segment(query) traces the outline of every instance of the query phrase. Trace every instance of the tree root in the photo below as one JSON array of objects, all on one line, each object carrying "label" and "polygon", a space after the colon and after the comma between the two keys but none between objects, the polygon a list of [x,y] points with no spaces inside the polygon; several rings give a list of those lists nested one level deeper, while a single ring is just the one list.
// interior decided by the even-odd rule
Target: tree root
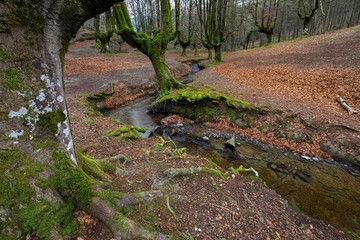
[{"label": "tree root", "polygon": [[139,203],[147,203],[155,201],[155,200],[163,197],[164,195],[164,191],[160,190],[149,190],[151,191],[142,192],[131,194],[124,195],[121,200],[117,200],[116,203],[116,207],[121,208],[125,206],[135,205]]},{"label": "tree root", "polygon": [[168,179],[175,178],[177,176],[188,176],[202,171],[202,168],[200,167],[196,168],[170,168],[165,171],[164,174]]},{"label": "tree root", "polygon": [[126,217],[113,207],[105,200],[103,200],[98,197],[92,197],[92,206],[81,206],[85,211],[96,217],[106,224],[114,235],[114,238],[119,238],[123,240],[129,239],[140,239],[163,240],[168,239],[166,235],[155,231],[149,231],[139,224],[136,223],[132,220]]}]

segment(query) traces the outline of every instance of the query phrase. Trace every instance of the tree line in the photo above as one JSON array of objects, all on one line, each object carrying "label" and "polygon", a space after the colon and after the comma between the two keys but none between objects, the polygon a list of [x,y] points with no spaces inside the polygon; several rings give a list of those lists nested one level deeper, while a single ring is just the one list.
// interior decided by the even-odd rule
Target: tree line
[{"label": "tree line", "polygon": [[101,52],[109,52],[108,47],[111,37],[115,32],[119,36],[118,41],[120,45],[125,41],[145,54],[152,62],[163,94],[173,87],[178,87],[179,83],[172,77],[165,61],[165,52],[169,43],[182,46],[182,56],[186,56],[186,49],[191,45],[195,50],[195,55],[197,55],[198,46],[208,49],[208,58],[213,59],[212,50],[215,52],[214,63],[222,61],[221,51],[233,51],[238,49],[259,46],[276,42],[291,40],[304,35],[317,34],[358,24],[360,19],[360,7],[359,0],[133,0],[118,3],[104,14],[97,16],[93,22],[96,39],[101,43]]}]

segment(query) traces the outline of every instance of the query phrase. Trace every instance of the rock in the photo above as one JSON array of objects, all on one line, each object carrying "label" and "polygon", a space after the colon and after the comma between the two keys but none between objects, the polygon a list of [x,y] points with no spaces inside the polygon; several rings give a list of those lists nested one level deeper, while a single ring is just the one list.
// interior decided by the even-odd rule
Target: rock
[{"label": "rock", "polygon": [[322,141],[320,144],[320,149],[327,153],[333,158],[341,162],[345,163],[349,163],[355,166],[356,167],[360,167],[360,156],[355,154],[356,153],[349,153],[342,151],[340,147],[336,144],[334,144],[328,141]]},{"label": "rock", "polygon": [[233,137],[230,138],[232,139],[227,140],[226,143],[227,146],[234,148],[236,147],[235,139],[234,135]]},{"label": "rock", "polygon": [[209,138],[206,136],[205,136],[201,138],[203,139],[201,140],[208,141],[209,141]]},{"label": "rock", "polygon": [[311,158],[306,156],[301,156],[301,158],[302,158],[309,161],[310,159],[311,161]]}]

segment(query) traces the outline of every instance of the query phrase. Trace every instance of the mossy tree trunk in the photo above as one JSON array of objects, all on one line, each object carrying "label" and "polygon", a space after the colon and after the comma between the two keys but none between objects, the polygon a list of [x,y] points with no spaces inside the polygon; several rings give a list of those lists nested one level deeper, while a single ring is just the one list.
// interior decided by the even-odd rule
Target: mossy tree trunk
[{"label": "mossy tree trunk", "polygon": [[[59,233],[75,206],[79,207],[96,206],[91,186],[93,182],[77,165],[69,121],[64,91],[63,74],[64,56],[70,40],[85,21],[110,8],[117,0],[103,0],[99,1],[87,0],[1,0],[0,5],[1,26],[0,31],[0,168],[0,239],[16,239],[34,236],[44,239],[63,239]],[[117,230],[114,237],[120,237],[121,233]]]},{"label": "mossy tree trunk", "polygon": [[176,21],[176,33],[178,41],[180,44],[182,48],[182,56],[186,56],[186,51],[187,47],[191,44],[192,30],[192,0],[189,1],[189,11],[183,11],[186,12],[188,15],[188,30],[187,37],[186,41],[182,35],[182,31],[180,29],[180,13],[181,7],[180,0],[175,0]]},{"label": "mossy tree trunk", "polygon": [[96,39],[100,40],[101,45],[101,49],[100,52],[103,53],[108,53],[110,52],[109,48],[110,40],[113,34],[114,30],[114,24],[112,14],[110,9],[109,11],[105,12],[105,31],[103,32],[101,32],[100,27],[100,15],[98,15],[95,17],[94,24],[95,35]]},{"label": "mossy tree trunk", "polygon": [[221,48],[223,44],[227,39],[230,33],[225,34],[227,7],[229,0],[198,0],[198,13],[200,20],[201,25],[204,30],[204,40],[206,41],[206,45],[210,45],[215,51],[215,57],[214,62],[221,62],[222,60],[221,52]]},{"label": "mossy tree trunk", "polygon": [[164,94],[173,88],[178,88],[180,85],[174,78],[170,72],[170,70],[165,61],[165,54],[169,41],[173,40],[176,36],[175,32],[173,31],[172,24],[171,9],[169,0],[160,0],[161,12],[161,28],[153,31],[153,38],[144,33],[137,33],[133,28],[127,8],[125,3],[122,2],[113,7],[113,10],[118,28],[117,32],[128,44],[144,53],[151,61],[159,82],[161,94]]},{"label": "mossy tree trunk", "polygon": [[[304,0],[299,0],[298,5],[298,14],[299,18],[303,21],[303,35],[306,34],[308,34],[308,28],[311,21],[316,14],[317,12],[317,10],[320,6],[320,0],[316,0],[315,2],[315,6],[309,10],[307,10],[305,5]],[[312,5],[311,2],[310,4]]]}]

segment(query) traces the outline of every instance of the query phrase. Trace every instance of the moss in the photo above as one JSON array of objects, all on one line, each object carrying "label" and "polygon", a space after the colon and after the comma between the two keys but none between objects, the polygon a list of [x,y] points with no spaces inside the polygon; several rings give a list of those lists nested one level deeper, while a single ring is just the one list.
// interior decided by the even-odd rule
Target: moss
[{"label": "moss", "polygon": [[0,120],[9,120],[8,114],[10,113],[8,112],[0,112]]},{"label": "moss", "polygon": [[209,87],[194,86],[186,87],[179,90],[171,92],[159,97],[149,109],[154,113],[162,112],[178,114],[184,117],[193,119],[195,122],[214,121],[218,121],[223,116],[229,116],[234,122],[244,111],[255,116],[259,114],[264,114],[264,111],[260,108],[258,108],[249,103],[237,99],[231,98],[219,92],[215,89]]},{"label": "moss", "polygon": [[23,229],[25,233],[29,233],[36,232],[37,236],[44,239],[48,239],[51,231],[55,226],[60,226],[62,225],[65,229],[68,228],[71,220],[72,212],[74,208],[72,204],[65,204],[60,207],[55,206],[48,202],[43,201],[36,204],[32,204],[21,209],[19,215],[22,223]]},{"label": "moss", "polygon": [[202,172],[210,176],[217,176],[221,178],[222,179],[226,179],[226,176],[220,171],[215,169],[203,167],[201,170],[201,172]]},{"label": "moss", "polygon": [[108,159],[102,159],[98,160],[98,164],[99,164],[102,171],[107,172],[114,172],[116,171],[116,167],[118,164],[119,163],[115,160],[110,158]]},{"label": "moss", "polygon": [[144,133],[147,131],[143,128],[139,127],[135,127],[135,129],[139,132]]},{"label": "moss", "polygon": [[113,207],[117,208],[116,207],[116,204],[117,200],[121,200],[123,196],[123,194],[119,192],[108,190],[103,190],[105,191],[97,192],[96,194],[99,198],[107,201],[111,203]]},{"label": "moss", "polygon": [[75,168],[70,158],[66,154],[66,153],[55,151],[52,154],[51,159],[56,162],[52,168],[56,174],[53,176],[51,176],[49,180],[53,188],[61,191],[70,189],[72,193],[72,197],[77,201],[85,205],[89,205],[91,202],[91,198],[93,195],[91,188],[93,182],[91,178],[85,174],[83,170],[78,168]]},{"label": "moss", "polygon": [[[37,179],[36,184],[38,187],[43,188],[49,187],[49,183],[40,179],[36,173],[40,172],[44,170],[42,164],[36,164],[23,153],[19,151],[0,152],[0,158],[2,162],[0,166],[0,172],[6,174],[0,174],[0,205],[10,208],[19,216],[19,219],[15,219],[5,224],[15,224],[20,226],[25,233],[31,233],[35,232],[37,236],[47,240],[51,230],[56,226],[58,229],[63,228],[68,228],[68,226],[72,217],[72,212],[74,208],[71,203],[59,204],[54,204],[43,201],[33,204],[30,196],[36,194],[29,184],[29,177]],[[1,226],[0,230],[5,226]],[[42,181],[42,184],[37,184]]]},{"label": "moss", "polygon": [[54,140],[54,136],[50,135],[45,135],[47,136],[41,136],[43,137],[39,138],[36,137],[31,140],[30,141],[35,150],[40,149],[47,149],[51,150],[56,148],[57,146],[58,148],[58,143]]},{"label": "moss", "polygon": [[[0,197],[0,205],[11,207],[13,207],[19,204],[27,204],[29,201],[31,196],[34,192],[30,186],[28,178],[30,177],[37,178],[37,172],[42,170],[43,166],[39,164],[34,164],[31,159],[27,158],[25,154],[19,151],[8,151],[6,152],[1,152],[0,155],[1,162],[0,167]],[[10,181],[12,187],[10,187]]]},{"label": "moss", "polygon": [[53,110],[39,115],[39,119],[36,123],[36,126],[41,128],[45,128],[49,130],[52,133],[56,133],[58,130],[58,123],[61,123],[65,121],[66,119],[66,117],[63,111],[59,109],[55,110],[53,108]]},{"label": "moss", "polygon": [[14,62],[19,60],[18,56],[15,54],[11,54],[5,50],[5,49],[0,46],[0,61],[3,62],[7,62],[9,61]]},{"label": "moss", "polygon": [[27,86],[24,82],[24,79],[16,69],[8,69],[1,72],[0,71],[0,76],[3,78],[2,83],[3,87],[13,90],[17,90],[23,93],[27,88]]},{"label": "moss", "polygon": [[78,150],[76,149],[75,151],[77,162],[84,172],[91,176],[95,178],[105,179],[109,179],[109,176],[106,174],[104,172],[96,161],[89,157],[84,155]]},{"label": "moss", "polygon": [[118,138],[123,140],[126,139],[134,139],[132,140],[140,139],[140,138],[137,134],[131,133],[129,134],[123,135]]},{"label": "moss", "polygon": [[228,171],[238,174],[242,174],[240,173],[245,172],[245,170],[241,164],[237,169],[236,169],[232,167],[228,169]]},{"label": "moss", "polygon": [[159,143],[155,143],[153,147],[154,147],[155,151],[161,151],[162,149],[162,145]]}]

